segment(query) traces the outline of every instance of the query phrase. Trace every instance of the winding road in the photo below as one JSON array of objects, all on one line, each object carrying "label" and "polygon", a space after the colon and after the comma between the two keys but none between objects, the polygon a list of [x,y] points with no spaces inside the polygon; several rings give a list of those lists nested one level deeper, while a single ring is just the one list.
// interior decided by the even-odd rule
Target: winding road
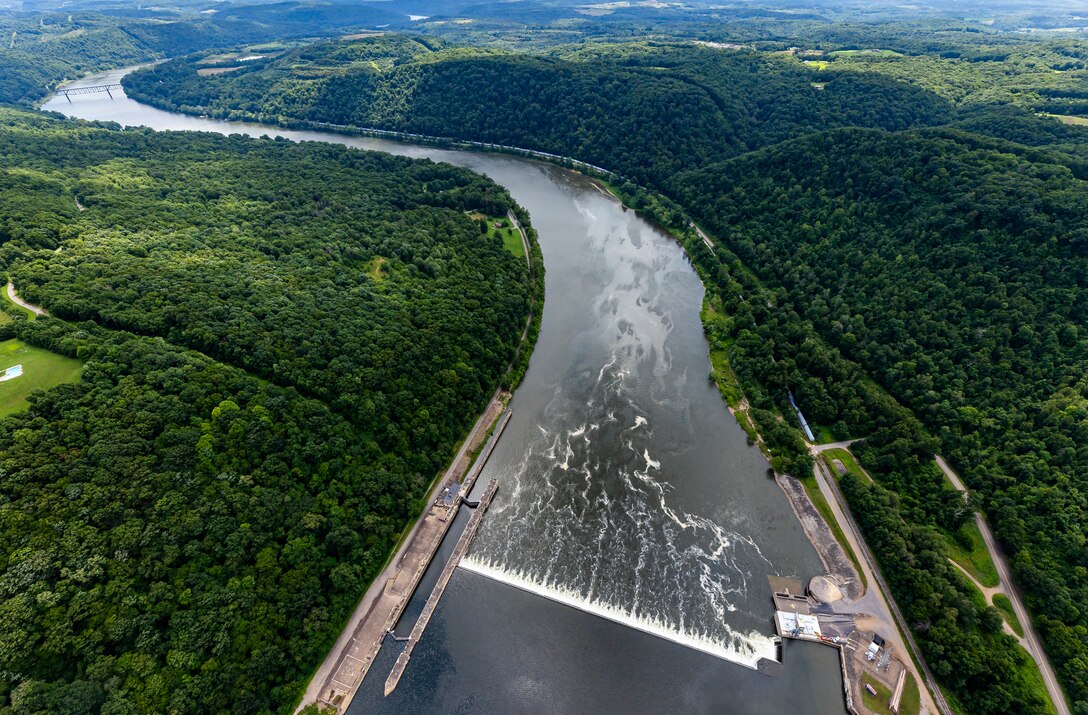
[{"label": "winding road", "polygon": [[38,306],[28,303],[17,296],[15,290],[13,283],[9,279],[6,289],[8,298],[14,303],[20,307],[30,311],[37,316],[48,316],[49,314],[46,310]]},{"label": "winding road", "polygon": [[[1042,647],[1029,615],[1023,604],[1019,590],[1011,579],[1009,566],[1006,558],[997,543],[984,517],[979,511],[975,511],[975,519],[991,558],[995,565],[999,576],[1000,589],[1009,599],[1012,604],[1014,612],[1024,630],[1025,637],[1020,642],[1037,664],[1050,697],[1059,715],[1070,715],[1070,708],[1053,669]],[[934,458],[938,466],[956,488],[966,496],[968,491],[964,484],[943,458],[939,455]]]}]

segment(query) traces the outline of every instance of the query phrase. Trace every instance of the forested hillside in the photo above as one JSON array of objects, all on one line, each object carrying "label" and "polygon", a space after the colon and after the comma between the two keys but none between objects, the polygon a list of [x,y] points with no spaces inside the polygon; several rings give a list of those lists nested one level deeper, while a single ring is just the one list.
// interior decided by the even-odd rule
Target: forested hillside
[{"label": "forested hillside", "polygon": [[[840,130],[793,141],[681,177],[682,201],[752,269],[772,283],[780,309],[794,312],[834,348],[861,366],[924,421],[949,456],[980,494],[1072,693],[1080,700],[1088,694],[1080,629],[1088,627],[1088,617],[1079,606],[1088,594],[1085,572],[1088,468],[1088,332],[1088,206],[1083,199],[1088,186],[1064,164],[1045,162],[1030,149],[945,129],[888,134],[862,130]],[[872,462],[911,503],[918,504],[917,472],[903,462],[913,445],[904,443],[899,454]],[[831,425],[843,419],[843,403],[809,390],[804,399],[809,418]]]},{"label": "forested hillside", "polygon": [[617,171],[642,183],[663,184],[677,172],[736,155],[753,148],[815,130],[854,125],[896,129],[940,123],[948,118],[947,103],[926,91],[879,77],[846,76],[814,88],[815,74],[803,67],[753,53],[728,53],[690,45],[657,47],[638,45],[573,53],[570,59],[532,57],[459,48],[445,49],[428,39],[375,38],[353,42],[314,45],[222,75],[199,76],[201,57],[175,60],[124,78],[131,96],[165,108],[274,122],[305,120],[354,125],[520,146],[568,156]]},{"label": "forested hillside", "polygon": [[449,166],[318,144],[97,127],[7,110],[0,113],[0,259],[25,294],[60,318],[28,322],[20,315],[3,327],[29,343],[86,361],[81,381],[32,396],[29,410],[0,422],[0,599],[0,706],[24,713],[279,712],[291,706],[408,519],[418,513],[424,490],[500,380],[519,340],[533,287],[525,265],[465,212],[499,215],[516,208],[504,190],[476,174]]},{"label": "forested hillside", "polygon": [[[848,490],[856,505],[888,504],[883,516],[861,524],[873,541],[931,664],[956,699],[972,713],[1039,712],[1043,703],[1021,678],[1023,653],[995,629],[994,613],[972,602],[970,588],[952,571],[917,563],[945,563],[939,543],[961,526],[968,512],[931,463],[935,450],[952,460],[979,495],[1012,562],[1072,701],[1082,710],[1088,702],[1088,577],[1088,451],[1088,369],[1088,210],[1083,200],[1088,176],[1088,132],[1025,111],[1014,103],[990,104],[976,78],[967,83],[973,102],[946,90],[959,80],[936,75],[955,64],[936,63],[910,84],[855,71],[823,71],[788,57],[687,46],[583,46],[541,59],[418,44],[370,42],[320,45],[227,75],[199,77],[195,57],[129,76],[126,85],[134,96],[168,108],[273,122],[326,121],[502,143],[563,154],[611,169],[631,180],[618,188],[637,206],[684,233],[691,214],[723,245],[711,252],[690,234],[686,244],[725,314],[707,323],[712,344],[728,354],[779,467],[803,474],[810,462],[799,435],[774,419],[793,388],[813,421],[842,436],[870,438],[857,451],[881,483]],[[1016,79],[1029,87],[1030,71]]]}]

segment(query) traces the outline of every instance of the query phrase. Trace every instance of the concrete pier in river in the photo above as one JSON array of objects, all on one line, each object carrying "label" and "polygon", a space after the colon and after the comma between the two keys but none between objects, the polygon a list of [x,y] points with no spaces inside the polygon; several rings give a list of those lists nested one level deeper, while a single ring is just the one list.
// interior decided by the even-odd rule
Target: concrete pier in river
[{"label": "concrete pier in river", "polygon": [[[387,581],[379,597],[353,633],[350,641],[341,653],[322,687],[318,702],[341,713],[346,711],[388,636],[395,633],[394,628],[438,550],[464,501],[471,491],[510,419],[511,411],[507,408],[497,421],[490,437],[483,446],[479,455],[461,483],[453,481],[438,499],[433,502],[422,519],[417,532],[400,559],[394,576]],[[474,533],[497,485],[490,484],[462,537],[451,563],[455,566],[463,552],[464,534]],[[410,651],[418,637],[414,629],[406,651]],[[446,567],[452,574],[452,567]],[[434,609],[428,601],[428,608]]]},{"label": "concrete pier in river", "polygon": [[407,645],[398,658],[385,684],[384,692],[387,697],[397,686],[404,672],[415,646],[421,637],[444,591],[457,567],[467,550],[498,487],[498,482],[492,478],[469,522],[461,536],[450,559],[446,565],[411,633]]}]

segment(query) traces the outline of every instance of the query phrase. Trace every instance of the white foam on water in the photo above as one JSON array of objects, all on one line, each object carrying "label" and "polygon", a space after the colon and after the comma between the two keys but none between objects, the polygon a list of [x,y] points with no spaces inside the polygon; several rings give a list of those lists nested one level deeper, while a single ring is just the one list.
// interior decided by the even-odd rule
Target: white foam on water
[{"label": "white foam on water", "polygon": [[648,449],[643,449],[643,457],[647,464],[647,468],[650,469],[659,470],[661,465],[659,461],[653,459],[649,456]]},{"label": "white foam on water", "polygon": [[772,637],[753,631],[742,633],[734,631],[725,624],[721,624],[728,634],[723,638],[715,638],[706,634],[692,632],[683,626],[676,626],[657,619],[639,615],[608,603],[586,597],[562,586],[541,584],[520,573],[514,573],[476,559],[470,553],[462,560],[460,567],[494,580],[591,614],[749,668],[755,669],[760,659],[777,660],[777,648]]},{"label": "white foam on water", "polygon": [[636,415],[634,428],[648,424],[648,422],[646,418],[640,415]]}]

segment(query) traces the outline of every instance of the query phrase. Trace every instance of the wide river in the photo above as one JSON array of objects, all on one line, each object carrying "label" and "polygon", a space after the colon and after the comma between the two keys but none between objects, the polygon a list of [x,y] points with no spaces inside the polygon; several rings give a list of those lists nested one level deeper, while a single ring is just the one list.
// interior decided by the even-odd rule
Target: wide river
[{"label": "wide river", "polygon": [[[782,675],[768,678],[750,668],[762,656],[775,657],[767,574],[807,578],[823,570],[762,456],[747,440],[709,379],[708,348],[698,318],[704,289],[679,244],[578,174],[519,158],[184,116],[147,107],[114,92],[53,99],[43,107],[73,116],[169,130],[195,130],[331,142],[464,166],[493,178],[530,212],[548,268],[542,330],[528,371],[512,402],[513,417],[481,480],[501,479],[500,489],[467,558],[456,572],[396,691],[385,699],[382,685],[402,645],[388,639],[349,713],[780,713],[803,710],[808,715],[840,715],[845,712],[837,652],[827,647],[786,641]],[[438,571],[433,566],[398,629],[407,632]],[[87,78],[78,85],[117,82],[124,69]]]}]

